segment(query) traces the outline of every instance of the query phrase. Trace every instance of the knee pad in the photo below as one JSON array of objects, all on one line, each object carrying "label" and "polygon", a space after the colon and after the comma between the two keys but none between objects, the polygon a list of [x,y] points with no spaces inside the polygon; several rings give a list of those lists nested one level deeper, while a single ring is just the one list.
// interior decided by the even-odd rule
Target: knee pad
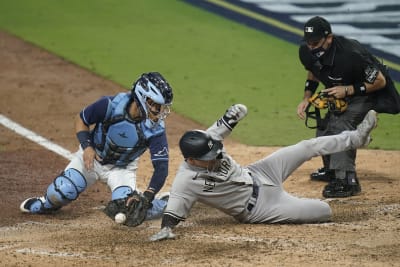
[{"label": "knee pad", "polygon": [[131,187],[127,186],[118,186],[112,193],[112,200],[121,199],[125,198],[133,194],[133,191]]},{"label": "knee pad", "polygon": [[44,208],[55,208],[60,207],[66,205],[77,198],[81,192],[82,192],[86,189],[87,185],[86,179],[84,177],[78,170],[71,168],[66,170],[54,179],[53,183],[49,185],[46,194],[46,200],[44,204]]}]

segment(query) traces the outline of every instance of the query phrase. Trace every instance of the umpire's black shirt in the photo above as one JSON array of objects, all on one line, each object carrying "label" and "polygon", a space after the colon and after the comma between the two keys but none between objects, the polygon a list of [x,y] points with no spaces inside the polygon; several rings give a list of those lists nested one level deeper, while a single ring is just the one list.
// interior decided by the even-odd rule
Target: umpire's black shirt
[{"label": "umpire's black shirt", "polygon": [[348,39],[342,36],[333,36],[333,40],[331,46],[319,60],[312,55],[308,47],[304,44],[300,46],[299,53],[300,60],[304,67],[309,71],[327,88],[340,85],[350,85],[363,82],[369,83],[373,83],[378,75],[378,71],[383,70],[383,66],[379,63],[377,59],[356,40]]}]

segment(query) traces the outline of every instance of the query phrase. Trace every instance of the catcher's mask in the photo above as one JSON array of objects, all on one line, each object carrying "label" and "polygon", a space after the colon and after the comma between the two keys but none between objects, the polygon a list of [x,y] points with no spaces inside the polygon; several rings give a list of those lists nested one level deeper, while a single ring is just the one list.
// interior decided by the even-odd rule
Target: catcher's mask
[{"label": "catcher's mask", "polygon": [[185,159],[189,158],[193,158],[193,159],[206,161],[213,160],[220,157],[222,151],[223,145],[221,141],[215,140],[206,132],[201,130],[194,130],[188,131],[181,137],[179,144],[181,152]]},{"label": "catcher's mask", "polygon": [[[322,123],[321,114],[320,110],[327,109],[334,114],[339,115],[346,111],[348,104],[346,99],[338,99],[329,95],[325,93],[320,92],[315,94],[307,100],[310,102],[305,111],[306,115],[305,125],[309,128],[313,129],[317,128],[322,130],[323,128]],[[309,117],[316,120],[316,126],[310,126],[308,122]],[[310,111],[311,107],[313,107],[315,111]]]}]

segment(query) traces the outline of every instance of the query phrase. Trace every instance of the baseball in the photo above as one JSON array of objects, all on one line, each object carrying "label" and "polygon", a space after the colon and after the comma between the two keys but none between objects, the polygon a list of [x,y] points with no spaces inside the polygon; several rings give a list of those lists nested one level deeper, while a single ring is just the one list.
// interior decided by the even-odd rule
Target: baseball
[{"label": "baseball", "polygon": [[125,222],[126,220],[126,215],[123,213],[117,213],[115,216],[115,222],[119,224],[121,224]]}]

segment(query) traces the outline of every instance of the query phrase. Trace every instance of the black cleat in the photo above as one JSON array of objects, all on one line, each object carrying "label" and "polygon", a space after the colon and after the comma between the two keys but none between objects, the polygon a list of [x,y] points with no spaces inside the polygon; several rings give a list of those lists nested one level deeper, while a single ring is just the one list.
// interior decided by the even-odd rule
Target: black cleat
[{"label": "black cleat", "polygon": [[310,174],[310,179],[314,181],[318,181],[329,182],[332,178],[333,180],[334,175],[334,171],[332,170],[330,170],[324,167],[323,167],[321,168],[320,168],[316,171]]},{"label": "black cleat", "polygon": [[352,184],[348,184],[347,179],[334,179],[327,185],[326,185],[322,193],[325,198],[340,198],[353,196],[358,195],[361,191],[361,187],[358,181],[358,179],[356,179],[356,183]]}]

